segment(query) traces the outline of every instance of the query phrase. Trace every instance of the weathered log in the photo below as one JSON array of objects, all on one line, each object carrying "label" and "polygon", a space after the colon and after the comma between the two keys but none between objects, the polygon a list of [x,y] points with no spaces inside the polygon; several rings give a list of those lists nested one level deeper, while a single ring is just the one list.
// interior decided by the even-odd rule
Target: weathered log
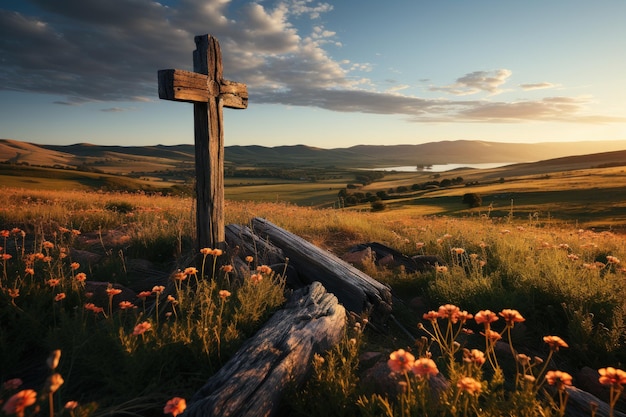
[{"label": "weathered log", "polygon": [[[585,417],[593,415],[600,417],[606,417],[610,416],[610,408],[608,404],[602,401],[595,396],[589,393],[574,387],[567,387],[567,391],[569,395],[565,413],[565,416],[570,417]],[[615,417],[626,417],[624,413],[614,410],[613,415]],[[591,413],[592,405],[594,403],[596,408],[595,415]]]},{"label": "weathered log", "polygon": [[269,265],[285,263],[285,256],[282,250],[256,235],[248,227],[236,224],[230,224],[225,227],[225,235],[228,246],[234,251],[238,247],[238,253],[234,255],[241,255],[245,256],[250,255],[255,257],[255,262]]},{"label": "weathered log", "polygon": [[217,416],[231,417],[258,416],[276,416],[285,386],[291,382],[302,384],[310,370],[313,353],[323,353],[341,340],[346,324],[346,312],[333,295],[328,293],[318,281],[313,284],[294,292],[283,309],[275,313],[261,329],[198,391],[190,401],[184,416],[204,417]]},{"label": "weathered log", "polygon": [[327,290],[335,295],[347,310],[360,314],[364,313],[376,320],[384,321],[391,312],[392,298],[391,292],[389,287],[377,281],[334,255],[279,227],[264,219],[254,218],[252,222],[252,228],[254,232],[282,249],[284,253],[289,259],[289,263],[295,267],[300,278],[309,282],[318,281],[322,283]]}]

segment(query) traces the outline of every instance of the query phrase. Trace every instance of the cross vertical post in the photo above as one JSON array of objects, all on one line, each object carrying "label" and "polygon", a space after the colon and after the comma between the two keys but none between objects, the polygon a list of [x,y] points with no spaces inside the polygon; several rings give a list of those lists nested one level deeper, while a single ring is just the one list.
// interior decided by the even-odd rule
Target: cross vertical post
[{"label": "cross vertical post", "polygon": [[196,188],[196,224],[197,232],[196,245],[198,249],[207,247],[219,248],[224,246],[225,238],[224,213],[224,150],[223,107],[243,109],[247,108],[248,98],[247,86],[245,84],[224,80],[220,45],[215,37],[208,35],[195,36],[196,49],[193,54],[193,72],[172,69],[158,70],[159,98],[168,100],[190,102],[194,104],[194,129]]}]

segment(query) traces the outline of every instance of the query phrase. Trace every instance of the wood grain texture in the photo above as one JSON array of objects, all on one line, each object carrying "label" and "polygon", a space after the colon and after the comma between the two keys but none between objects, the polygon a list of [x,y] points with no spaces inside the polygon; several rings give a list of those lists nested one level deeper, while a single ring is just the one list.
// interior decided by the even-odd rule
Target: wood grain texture
[{"label": "wood grain texture", "polygon": [[226,417],[243,417],[276,416],[286,385],[290,383],[302,384],[309,373],[314,353],[323,353],[341,340],[346,324],[346,312],[333,295],[328,293],[320,283],[316,282],[311,285],[294,292],[283,309],[275,313],[265,325],[198,391],[190,401],[184,416],[195,417],[221,416]]}]

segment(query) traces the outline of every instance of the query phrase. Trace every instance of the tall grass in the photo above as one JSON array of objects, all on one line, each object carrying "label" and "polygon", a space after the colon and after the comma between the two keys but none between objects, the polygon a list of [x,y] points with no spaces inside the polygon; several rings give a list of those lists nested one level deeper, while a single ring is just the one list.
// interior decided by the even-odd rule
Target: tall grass
[{"label": "tall grass", "polygon": [[[226,253],[218,256],[217,268],[213,268],[214,252],[207,252],[204,264],[193,265],[193,200],[144,194],[43,191],[3,189],[5,203],[0,208],[0,229],[9,232],[0,242],[3,257],[0,299],[0,381],[22,378],[25,386],[41,391],[48,373],[43,365],[49,352],[59,348],[63,353],[58,370],[66,381],[55,394],[55,407],[76,399],[86,414],[125,412],[138,415],[157,411],[171,396],[189,397],[234,351],[282,301],[283,280],[273,272],[260,281],[252,263],[239,280],[227,267],[231,261]],[[358,361],[359,352],[376,351],[385,356],[401,348],[418,356],[425,354],[424,346],[431,346],[430,352],[441,352],[424,330],[423,313],[451,303],[471,312],[517,309],[526,320],[505,335],[526,351],[547,354],[542,336],[555,335],[567,341],[569,348],[557,356],[562,370],[573,373],[583,366],[598,368],[626,364],[626,350],[624,346],[626,300],[625,269],[619,259],[626,259],[626,239],[618,235],[544,223],[539,218],[491,217],[458,218],[417,216],[408,211],[375,213],[299,207],[285,203],[226,202],[227,223],[248,224],[253,217],[264,217],[319,246],[340,255],[355,243],[378,241],[408,255],[436,255],[442,261],[435,270],[411,274],[402,268],[378,268],[372,263],[365,266],[367,273],[391,286],[397,298],[393,312],[403,330],[390,327],[388,336],[366,331],[350,336],[328,356],[316,358],[314,381],[294,397],[293,409],[312,409],[306,395],[343,412],[319,411],[332,416],[385,408],[401,413],[402,396],[375,396],[357,391],[359,376],[366,366]],[[146,277],[133,275],[125,267],[132,258],[148,259],[171,276],[167,282],[147,286]],[[123,309],[114,290],[122,284],[133,287],[141,284],[148,293],[133,301],[134,307]],[[107,268],[93,264],[73,265],[75,250],[98,251]],[[78,276],[111,284],[90,298]],[[448,379],[461,374],[449,360],[440,370]],[[478,341],[461,337],[458,342],[471,349]],[[494,368],[486,374],[485,384],[494,384]],[[422,382],[410,380],[406,382],[415,390]],[[486,398],[477,396],[475,404],[485,404]],[[468,326],[480,333],[480,324]],[[152,288],[166,283],[162,290]],[[463,349],[455,351],[457,360]]]}]

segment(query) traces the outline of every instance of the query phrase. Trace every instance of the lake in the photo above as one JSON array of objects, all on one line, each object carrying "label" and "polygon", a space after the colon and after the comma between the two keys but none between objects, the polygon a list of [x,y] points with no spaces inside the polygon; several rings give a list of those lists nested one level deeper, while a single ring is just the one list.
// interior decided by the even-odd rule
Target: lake
[{"label": "lake", "polygon": [[412,172],[443,172],[461,168],[487,169],[500,167],[513,164],[517,162],[507,162],[503,163],[488,163],[466,164],[461,163],[457,164],[434,164],[418,168],[417,166],[400,166],[380,168],[374,169],[380,171]]}]

